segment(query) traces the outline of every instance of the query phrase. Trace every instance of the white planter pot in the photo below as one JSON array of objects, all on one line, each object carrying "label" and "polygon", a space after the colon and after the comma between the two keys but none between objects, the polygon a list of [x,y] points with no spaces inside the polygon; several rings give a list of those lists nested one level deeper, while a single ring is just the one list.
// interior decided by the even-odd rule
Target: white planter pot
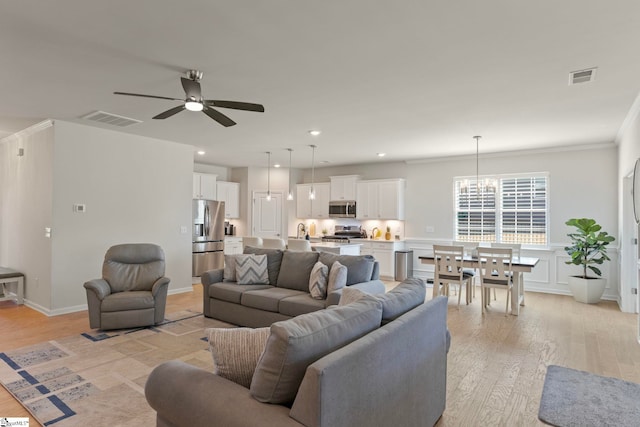
[{"label": "white planter pot", "polygon": [[568,279],[568,284],[576,301],[583,303],[595,303],[599,302],[604,292],[606,284],[606,279],[600,278],[591,278],[585,279],[580,277],[570,276]]}]

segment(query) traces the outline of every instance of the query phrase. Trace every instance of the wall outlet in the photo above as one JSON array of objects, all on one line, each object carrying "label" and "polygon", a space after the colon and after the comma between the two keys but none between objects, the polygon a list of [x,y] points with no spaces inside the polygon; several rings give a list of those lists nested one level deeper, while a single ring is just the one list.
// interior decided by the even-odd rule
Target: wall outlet
[{"label": "wall outlet", "polygon": [[49,227],[45,227],[45,237],[47,238],[51,238],[51,228]]},{"label": "wall outlet", "polygon": [[86,211],[86,205],[84,204],[73,204],[73,211],[77,213],[85,213]]},{"label": "wall outlet", "polygon": [[425,230],[427,233],[431,233],[435,232],[435,227],[433,226],[427,226],[426,225]]},{"label": "wall outlet", "polygon": [[183,225],[181,226],[180,227],[180,233],[183,234],[187,234],[188,231],[188,227]]}]

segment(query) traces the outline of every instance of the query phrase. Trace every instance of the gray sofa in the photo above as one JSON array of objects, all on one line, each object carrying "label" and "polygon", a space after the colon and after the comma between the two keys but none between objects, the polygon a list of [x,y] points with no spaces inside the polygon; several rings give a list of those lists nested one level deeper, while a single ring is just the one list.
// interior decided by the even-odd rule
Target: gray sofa
[{"label": "gray sofa", "polygon": [[[389,426],[400,427],[433,426],[444,412],[446,399],[446,376],[449,335],[447,329],[447,298],[441,296],[424,304],[424,282],[419,290],[414,279],[409,284],[407,293],[402,289],[392,291],[382,296],[365,296],[381,300],[382,325],[317,359],[303,368],[303,376],[293,401],[287,404],[262,403],[252,396],[258,368],[249,389],[212,373],[179,361],[166,362],[155,368],[149,376],[145,389],[147,400],[157,412],[157,427],[206,426],[245,427],[249,426],[366,427]],[[312,313],[272,325],[270,340],[282,324],[294,323],[292,330],[300,329],[299,320],[321,317],[335,310],[330,309],[320,312]],[[422,299],[416,307],[416,296]]]},{"label": "gray sofa", "polygon": [[347,267],[347,286],[359,289],[370,294],[385,293],[385,286],[379,279],[379,263],[371,256],[336,255],[326,252],[306,252],[272,249],[245,247],[244,253],[263,254],[267,256],[269,285],[239,285],[234,281],[230,281],[224,277],[224,269],[211,270],[202,274],[201,279],[203,286],[203,312],[206,317],[210,317],[237,325],[256,328],[269,326],[275,322],[288,319],[299,315],[323,309],[330,305],[338,304],[342,290],[338,290],[328,294],[326,299],[313,299],[309,292],[309,280],[312,268],[318,260],[330,268],[336,260]]}]

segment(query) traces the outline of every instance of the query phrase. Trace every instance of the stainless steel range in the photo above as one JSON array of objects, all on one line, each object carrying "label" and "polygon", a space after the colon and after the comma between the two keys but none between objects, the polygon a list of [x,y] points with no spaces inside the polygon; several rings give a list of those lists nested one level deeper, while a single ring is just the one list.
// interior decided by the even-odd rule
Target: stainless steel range
[{"label": "stainless steel range", "polygon": [[341,226],[337,225],[335,228],[335,234],[330,236],[324,236],[322,239],[323,242],[350,243],[351,239],[358,238],[365,238],[367,237],[365,233],[360,226]]}]

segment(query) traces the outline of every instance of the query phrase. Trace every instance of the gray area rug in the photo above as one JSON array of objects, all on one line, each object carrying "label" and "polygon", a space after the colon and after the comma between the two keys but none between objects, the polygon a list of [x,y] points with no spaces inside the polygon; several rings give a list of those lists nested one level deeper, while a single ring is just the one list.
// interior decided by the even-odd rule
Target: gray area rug
[{"label": "gray area rug", "polygon": [[619,427],[640,425],[640,385],[614,378],[599,376],[586,372],[554,365],[550,365],[547,369],[538,417],[541,421],[554,426],[563,427],[578,426],[582,427],[595,426],[614,426]]}]

